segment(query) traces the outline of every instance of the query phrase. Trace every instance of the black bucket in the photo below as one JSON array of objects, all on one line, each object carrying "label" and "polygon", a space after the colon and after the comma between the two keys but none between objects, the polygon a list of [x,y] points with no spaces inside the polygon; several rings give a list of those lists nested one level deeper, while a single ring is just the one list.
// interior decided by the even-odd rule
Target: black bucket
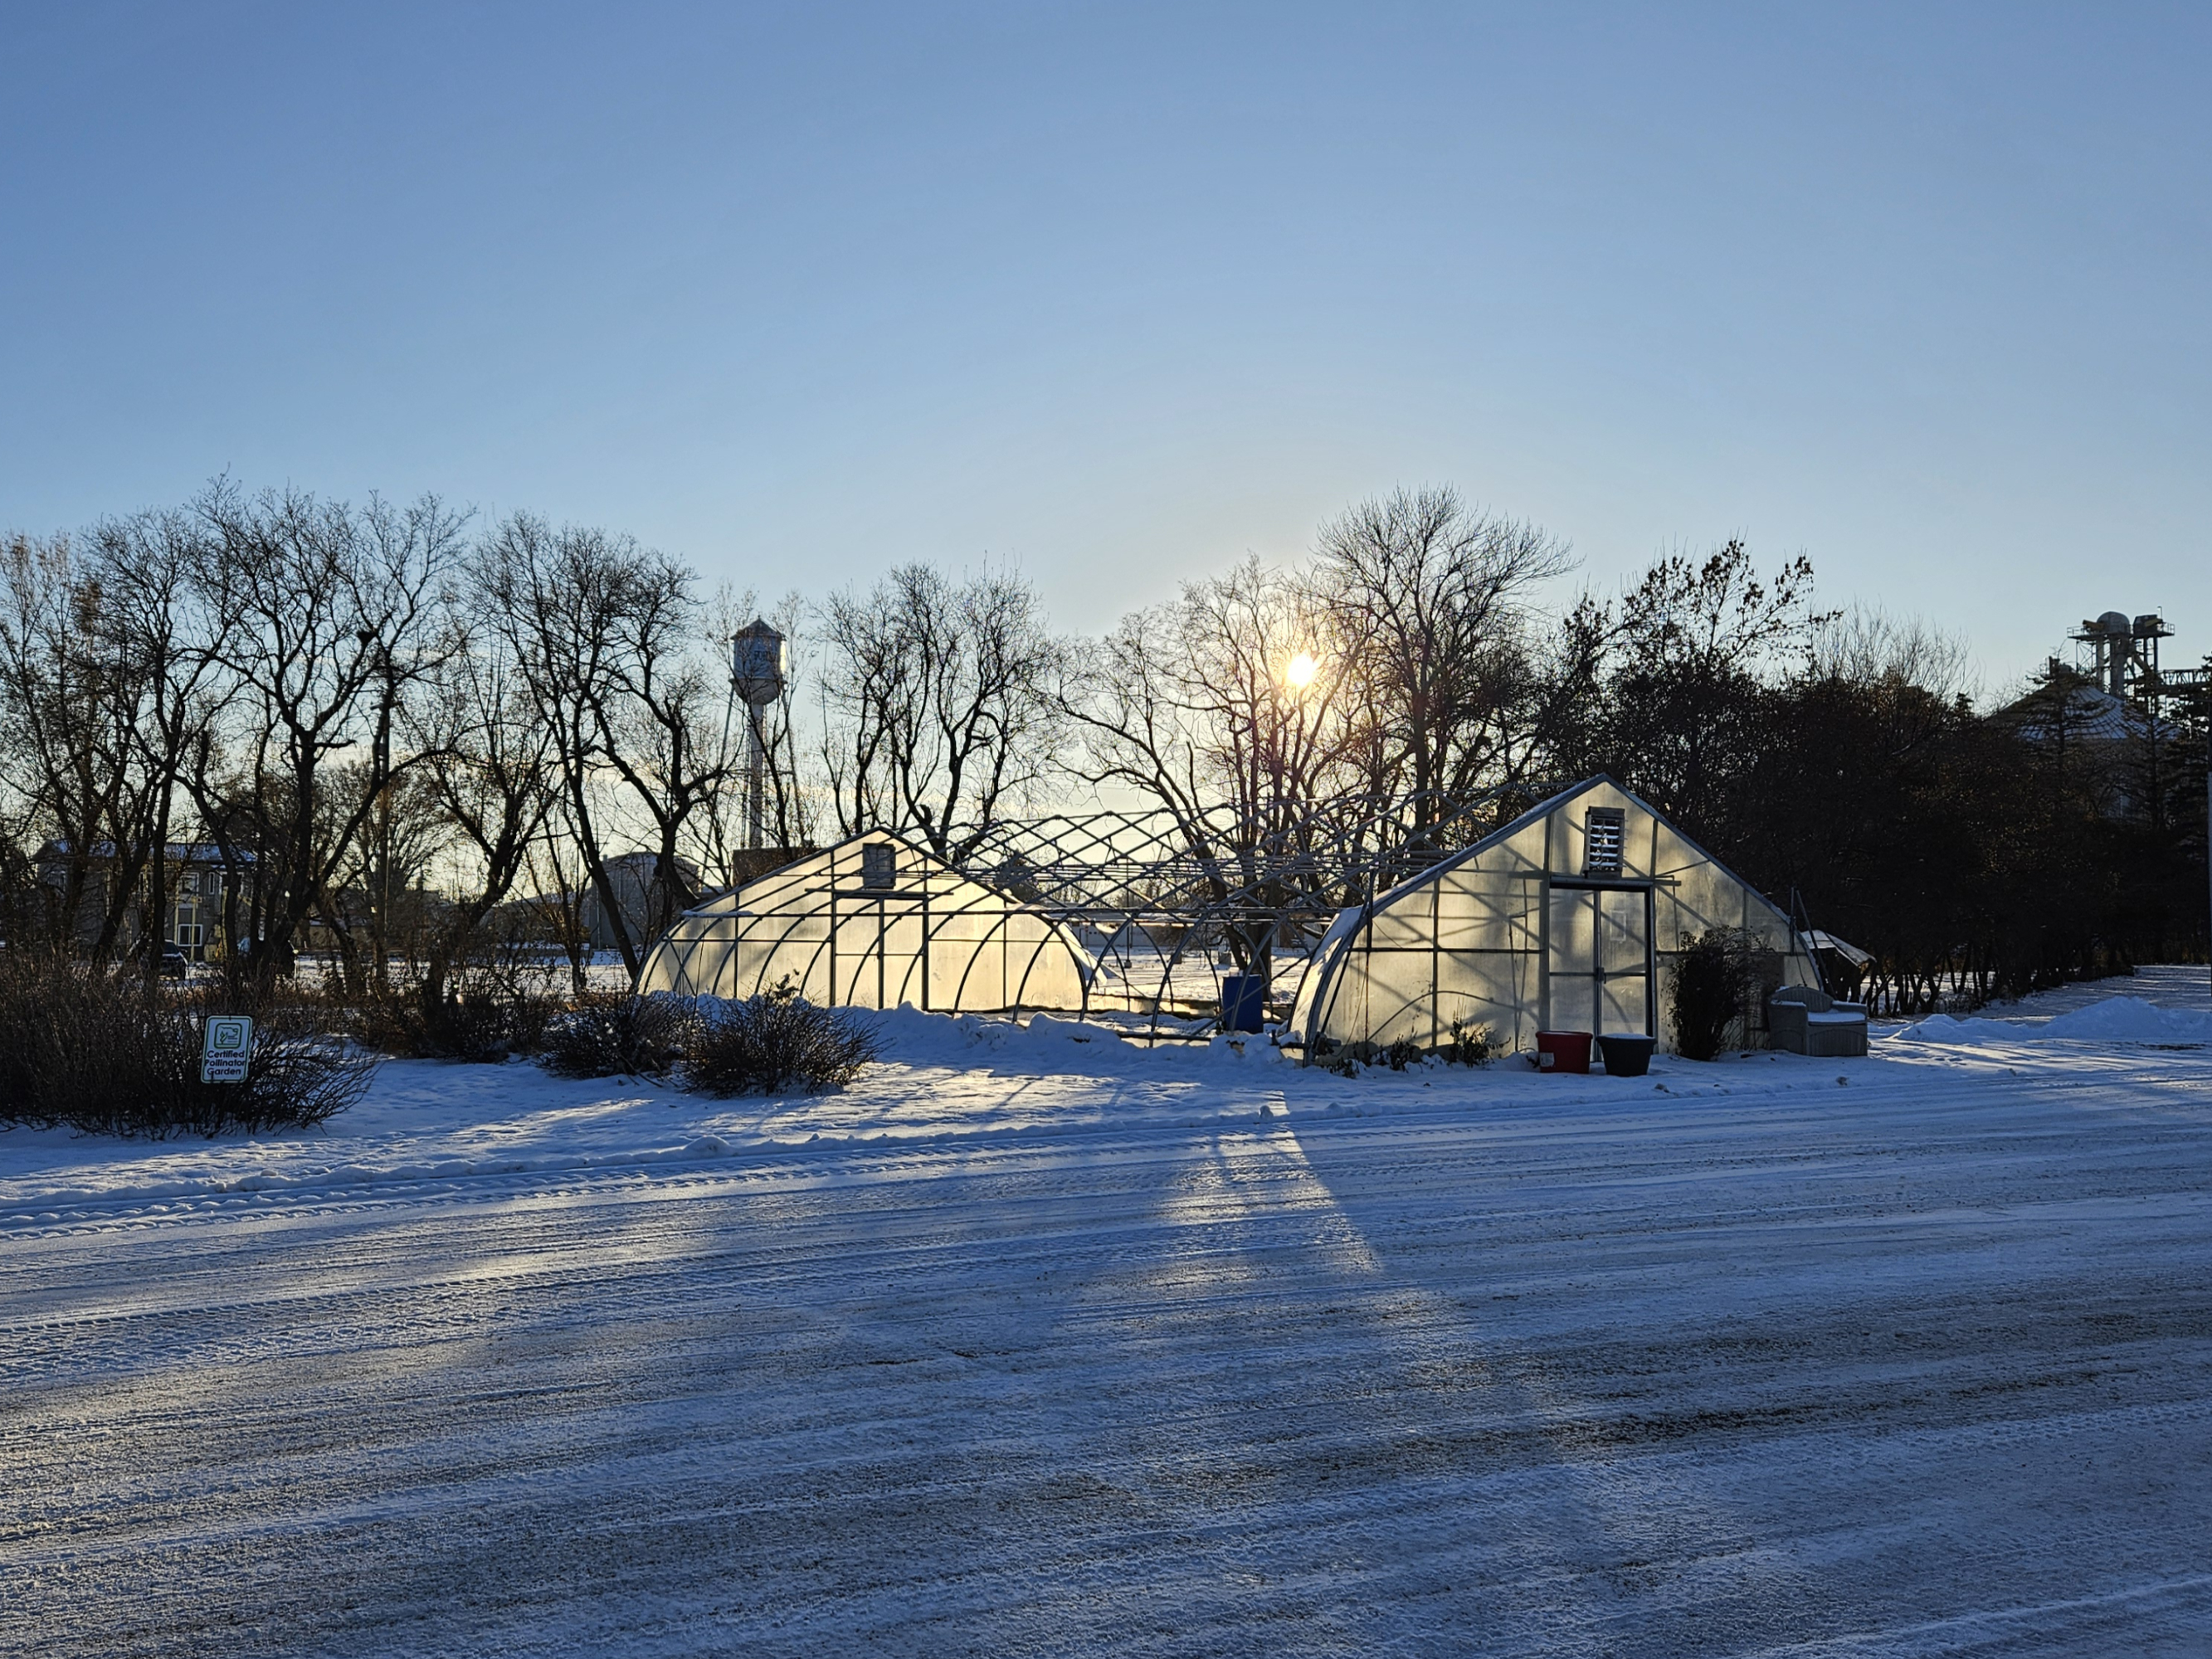
[{"label": "black bucket", "polygon": [[1641,1034],[1601,1033],[1597,1036],[1606,1073],[1610,1076],[1637,1077],[1646,1075],[1656,1042],[1656,1037]]}]

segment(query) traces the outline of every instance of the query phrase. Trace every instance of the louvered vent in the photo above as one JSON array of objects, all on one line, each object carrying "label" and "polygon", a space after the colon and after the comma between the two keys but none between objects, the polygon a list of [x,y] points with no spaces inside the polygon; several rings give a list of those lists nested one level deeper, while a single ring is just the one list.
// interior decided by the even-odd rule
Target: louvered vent
[{"label": "louvered vent", "polygon": [[1585,854],[1584,874],[1596,876],[1618,876],[1622,872],[1625,836],[1625,813],[1620,809],[1590,808],[1585,819]]}]

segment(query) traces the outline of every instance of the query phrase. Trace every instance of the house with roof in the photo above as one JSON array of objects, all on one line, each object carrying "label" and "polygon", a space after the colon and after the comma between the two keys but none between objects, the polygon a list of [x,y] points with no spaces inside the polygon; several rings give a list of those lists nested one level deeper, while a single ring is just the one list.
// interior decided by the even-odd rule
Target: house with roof
[{"label": "house with roof", "polygon": [[[228,947],[226,917],[236,913],[242,934],[253,899],[255,857],[250,850],[194,842],[167,843],[163,854],[168,896],[159,929],[159,939],[197,963],[221,956]],[[88,843],[81,849],[69,840],[57,838],[43,842],[33,858],[37,885],[46,897],[56,927],[86,940],[95,937],[112,906],[118,882],[130,885],[118,943],[127,951],[145,937],[144,911],[151,862],[143,854],[131,859],[110,840]],[[63,916],[73,889],[76,894],[74,915]]]}]

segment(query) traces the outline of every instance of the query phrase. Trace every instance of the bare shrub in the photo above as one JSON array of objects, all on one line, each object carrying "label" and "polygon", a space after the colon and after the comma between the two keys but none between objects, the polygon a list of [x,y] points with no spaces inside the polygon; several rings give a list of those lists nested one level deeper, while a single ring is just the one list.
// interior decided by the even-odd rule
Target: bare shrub
[{"label": "bare shrub", "polygon": [[419,987],[404,988],[392,994],[368,997],[352,1011],[353,1028],[365,1045],[390,1055],[476,1063],[499,1063],[516,1055],[535,1054],[544,1045],[549,1027],[559,1015],[560,1005],[551,998],[471,975],[461,981],[447,981],[440,995],[428,998]]},{"label": "bare shrub", "polygon": [[[489,997],[465,991],[456,1005],[458,1029],[434,1034],[434,1040],[446,1043],[445,1053],[453,1058],[492,1060],[537,1054],[543,1048],[548,1030],[563,1006],[553,997],[518,993],[502,997]],[[464,1044],[472,1040],[483,1042],[489,1036],[493,1043],[478,1054],[462,1052]]]},{"label": "bare shrub", "polygon": [[1401,1037],[1391,1043],[1382,1051],[1382,1060],[1392,1071],[1403,1072],[1410,1065],[1416,1064],[1424,1057],[1425,1052],[1418,1042],[1408,1037]]},{"label": "bare shrub", "polygon": [[881,1036],[873,1026],[852,1011],[822,1006],[800,999],[787,981],[769,991],[725,1006],[700,1019],[684,1067],[686,1085],[702,1092],[724,1097],[749,1093],[815,1092],[843,1086],[881,1054]]},{"label": "bare shrub", "polygon": [[684,1056],[699,1019],[690,1000],[663,994],[588,998],[566,1013],[553,1017],[545,1027],[540,1064],[556,1075],[579,1079],[623,1075],[661,1076],[669,1073]]},{"label": "bare shrub", "polygon": [[1499,1048],[1492,1027],[1484,1024],[1468,1025],[1456,1018],[1450,1024],[1450,1038],[1438,1051],[1449,1063],[1474,1066],[1486,1066],[1497,1057]]},{"label": "bare shrub", "polygon": [[1487,1025],[1472,1025],[1455,1019],[1449,1039],[1431,1050],[1410,1037],[1401,1037],[1386,1045],[1367,1040],[1340,1043],[1326,1038],[1317,1038],[1311,1050],[1312,1063],[1340,1077],[1357,1077],[1364,1068],[1386,1067],[1399,1073],[1433,1057],[1448,1064],[1471,1066],[1487,1066],[1499,1052],[1493,1032]]},{"label": "bare shrub", "polygon": [[318,1125],[358,1100],[374,1075],[376,1060],[295,1020],[258,1018],[246,1079],[235,1084],[204,1084],[199,1079],[205,998],[149,1002],[143,981],[133,975],[53,958],[22,957],[0,965],[0,1121],[97,1133],[160,1139],[188,1133],[211,1136]]},{"label": "bare shrub", "polygon": [[1748,1030],[1748,1009],[1759,982],[1759,940],[1741,928],[1715,927],[1695,936],[1683,934],[1674,970],[1670,1010],[1670,1025],[1677,1051],[1686,1058],[1703,1061],[1713,1060],[1727,1046],[1740,1024]]}]

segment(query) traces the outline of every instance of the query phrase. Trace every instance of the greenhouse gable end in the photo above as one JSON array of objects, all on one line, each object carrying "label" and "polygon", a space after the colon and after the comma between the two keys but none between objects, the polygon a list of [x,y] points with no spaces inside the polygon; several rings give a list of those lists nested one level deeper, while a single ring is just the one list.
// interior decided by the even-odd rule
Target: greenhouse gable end
[{"label": "greenhouse gable end", "polygon": [[643,964],[640,990],[740,1000],[787,985],[810,1002],[890,1009],[904,1004],[940,1012],[1000,1012],[1024,1008],[1080,1009],[1091,963],[1065,927],[1003,890],[963,877],[907,837],[874,830],[800,859],[679,917]]},{"label": "greenhouse gable end", "polygon": [[[1682,941],[1717,927],[1742,928],[1761,952],[1767,984],[1817,982],[1817,969],[1784,912],[1692,841],[1656,809],[1602,775],[1561,793],[1414,878],[1337,916],[1310,969],[1291,1024],[1311,1054],[1365,1044],[1442,1048],[1458,1033],[1485,1029],[1504,1052],[1532,1050],[1538,1030],[1648,1033],[1668,1048],[1667,1007]],[[1764,1044],[1763,1018],[1754,1006],[1747,1009],[1740,1037],[1746,1046]]]}]

